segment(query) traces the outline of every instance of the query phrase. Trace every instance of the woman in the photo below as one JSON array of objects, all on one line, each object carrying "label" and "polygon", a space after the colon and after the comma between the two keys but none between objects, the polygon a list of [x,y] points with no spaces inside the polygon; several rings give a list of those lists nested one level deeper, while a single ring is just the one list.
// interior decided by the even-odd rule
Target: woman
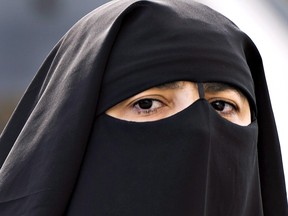
[{"label": "woman", "polygon": [[287,216],[287,202],[279,142],[260,56],[253,42],[230,21],[218,13],[203,5],[186,0],[152,1],[120,0],[110,2],[92,12],[79,21],[57,44],[44,63],[28,89],[1,137],[0,210],[1,215],[190,215],[266,215]]}]

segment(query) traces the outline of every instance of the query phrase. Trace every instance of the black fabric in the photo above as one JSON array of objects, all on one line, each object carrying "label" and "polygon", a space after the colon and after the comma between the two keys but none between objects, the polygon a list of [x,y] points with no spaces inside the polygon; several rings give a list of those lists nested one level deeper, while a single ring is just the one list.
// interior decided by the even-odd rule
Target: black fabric
[{"label": "black fabric", "polygon": [[[74,25],[53,49],[27,90],[0,138],[0,215],[50,215],[215,215],[249,215],[282,216],[287,215],[287,203],[280,147],[262,64],[260,56],[252,41],[229,20],[206,6],[187,0],[159,0],[155,1],[119,0],[110,2],[93,11]],[[125,99],[153,86],[177,80],[185,80],[199,82],[224,82],[241,89],[248,98],[253,110],[257,111],[257,121],[246,127],[236,125],[223,119],[215,113],[204,99],[199,100],[188,108],[169,118],[149,123],[134,123],[118,120],[106,115],[104,111]]]},{"label": "black fabric", "polygon": [[129,122],[112,118],[106,115],[101,115],[95,123],[94,132],[91,141],[96,144],[88,147],[84,162],[82,166],[81,173],[69,209],[68,215],[81,215],[84,211],[86,215],[144,215],[225,215],[263,215],[260,189],[259,185],[257,155],[257,122],[253,123],[247,127],[238,126],[220,117],[204,99],[200,99],[183,111],[169,118],[153,122],[141,123]]}]

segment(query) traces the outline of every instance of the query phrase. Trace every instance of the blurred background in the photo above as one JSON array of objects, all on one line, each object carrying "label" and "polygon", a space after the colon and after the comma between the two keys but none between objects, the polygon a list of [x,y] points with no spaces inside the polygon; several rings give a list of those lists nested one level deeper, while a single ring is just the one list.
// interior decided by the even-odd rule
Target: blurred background
[{"label": "blurred background", "polygon": [[[49,52],[66,31],[80,18],[95,8],[104,3],[108,2],[108,0],[83,0],[79,1],[65,0],[1,0],[0,3],[0,133],[1,133],[13,110],[42,63]],[[288,92],[286,88],[288,82],[288,0],[197,0],[204,3],[225,15],[235,23],[252,38],[259,50],[262,56],[267,80],[279,134],[282,150],[286,179],[288,179],[288,112],[286,107],[288,96]]]}]

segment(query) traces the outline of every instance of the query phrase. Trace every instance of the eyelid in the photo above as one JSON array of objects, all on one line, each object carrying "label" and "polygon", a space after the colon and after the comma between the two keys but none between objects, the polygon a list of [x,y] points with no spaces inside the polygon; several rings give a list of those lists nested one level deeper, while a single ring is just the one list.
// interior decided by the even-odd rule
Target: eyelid
[{"label": "eyelid", "polygon": [[169,104],[168,103],[168,100],[161,95],[144,95],[139,97],[138,97],[134,99],[132,97],[132,100],[127,103],[128,106],[131,107],[129,106],[133,106],[137,103],[142,100],[146,100],[145,99],[157,101],[163,103],[165,105]]},{"label": "eyelid", "polygon": [[[209,102],[214,110],[221,116],[224,118],[228,119],[233,118],[239,114],[240,112],[240,111],[237,105],[231,103],[224,100],[215,100],[210,102]],[[213,103],[219,101],[226,103],[225,104],[225,106],[223,110],[218,110],[214,107]],[[229,120],[232,121],[233,123],[233,120]],[[229,110],[224,110],[227,109]]]},{"label": "eyelid", "polygon": [[224,97],[214,97],[212,96],[205,99],[210,103],[218,101],[222,101],[232,106],[237,110],[240,110],[240,106],[238,105],[241,103],[236,100],[238,99],[232,99],[234,100]]},{"label": "eyelid", "polygon": [[[157,113],[157,112],[165,107],[165,104],[161,101],[156,99],[150,98],[143,98],[136,101],[132,104],[132,111],[138,113],[136,114],[143,117],[146,116],[150,116]],[[149,108],[145,109],[140,107],[140,101],[142,101],[143,100],[151,100],[152,102],[152,106]]]},{"label": "eyelid", "polygon": [[230,105],[236,109],[234,110],[239,110],[239,104],[238,106],[237,102],[235,102],[229,99],[219,98],[212,98],[214,99],[209,99],[208,102],[211,103],[219,101],[222,101]]},{"label": "eyelid", "polygon": [[218,100],[222,100],[233,105],[239,109],[243,103],[246,99],[244,95],[240,94],[242,93],[236,90],[229,89],[227,90],[212,92],[211,91],[205,92],[205,97],[208,101],[213,100],[213,101]]},{"label": "eyelid", "polygon": [[147,97],[149,98],[144,98],[138,99],[134,102],[131,104],[134,106],[140,102],[140,101],[145,100],[150,100],[159,102],[163,103],[161,100],[153,98]]}]

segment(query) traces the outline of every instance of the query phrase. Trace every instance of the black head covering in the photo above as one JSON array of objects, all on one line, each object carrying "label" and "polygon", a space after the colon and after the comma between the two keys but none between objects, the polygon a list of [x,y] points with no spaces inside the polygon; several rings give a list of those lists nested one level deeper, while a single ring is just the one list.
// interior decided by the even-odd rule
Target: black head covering
[{"label": "black head covering", "polygon": [[[283,170],[279,142],[260,55],[252,41],[229,20],[206,6],[186,0],[157,0],[153,1],[117,0],[102,6],[81,19],[57,44],[45,61],[22,99],[0,139],[0,215],[38,215],[134,215],[186,215],[213,216],[220,215],[283,216],[288,214]],[[154,122],[138,123],[115,119],[105,114],[106,110],[124,99],[151,87],[176,80],[187,80],[197,82],[224,82],[241,89],[248,98],[253,110],[257,112],[257,120],[245,127],[236,125],[220,117],[202,97],[189,107],[174,116]]]}]

